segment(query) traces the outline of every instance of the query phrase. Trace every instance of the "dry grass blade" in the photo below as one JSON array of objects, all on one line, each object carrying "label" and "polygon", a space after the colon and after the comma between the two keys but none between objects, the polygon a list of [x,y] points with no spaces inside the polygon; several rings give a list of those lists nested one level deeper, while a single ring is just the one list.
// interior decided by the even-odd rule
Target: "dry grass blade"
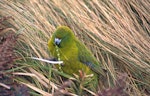
[{"label": "dry grass blade", "polygon": [[0,86],[7,88],[5,89],[10,89],[10,86],[7,85],[3,83],[0,83]]},{"label": "dry grass blade", "polygon": [[23,84],[36,91],[37,92],[41,93],[43,96],[53,96],[53,95],[44,91],[39,89],[39,88],[36,87],[31,84],[28,84],[21,82]]}]

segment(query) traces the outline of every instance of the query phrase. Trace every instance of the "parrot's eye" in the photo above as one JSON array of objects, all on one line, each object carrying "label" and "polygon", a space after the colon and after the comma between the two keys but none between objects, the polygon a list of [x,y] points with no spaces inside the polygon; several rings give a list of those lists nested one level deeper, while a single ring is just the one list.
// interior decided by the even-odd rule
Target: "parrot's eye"
[{"label": "parrot's eye", "polygon": [[57,38],[55,38],[54,43],[59,46],[61,41],[61,39]]}]

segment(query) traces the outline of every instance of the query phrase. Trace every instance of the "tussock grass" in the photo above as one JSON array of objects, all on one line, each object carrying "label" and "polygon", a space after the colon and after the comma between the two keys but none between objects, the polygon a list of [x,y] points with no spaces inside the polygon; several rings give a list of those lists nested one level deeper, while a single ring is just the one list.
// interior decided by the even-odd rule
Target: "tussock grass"
[{"label": "tussock grass", "polygon": [[[149,0],[109,0],[64,0],[66,1],[58,0],[52,0],[50,1],[46,0],[40,1],[42,0],[0,0],[0,16],[11,16],[14,18],[7,22],[9,26],[11,26],[16,30],[19,35],[18,44],[16,52],[21,58],[15,63],[18,65],[15,72],[19,72],[23,77],[15,80],[21,82],[36,91],[31,93],[38,95],[37,91],[38,92],[46,96],[50,96],[54,94],[68,94],[74,96],[79,93],[74,82],[73,86],[69,85],[63,89],[60,90],[62,84],[64,84],[60,76],[71,78],[78,81],[77,79],[67,75],[67,74],[56,71],[52,66],[38,61],[33,60],[29,57],[51,58],[47,49],[47,42],[58,25],[65,25],[70,27],[75,33],[81,41],[85,43],[88,48],[92,51],[95,56],[103,65],[108,71],[107,75],[108,77],[106,83],[105,89],[114,87],[117,84],[116,79],[120,74],[124,73],[128,74],[125,81],[126,87],[125,85],[124,91],[128,94],[132,96],[141,96],[141,95],[145,96],[149,94],[150,90],[150,37],[150,10],[149,8],[150,4]],[[93,95],[95,95],[98,93],[89,92],[90,90],[88,92]]]}]

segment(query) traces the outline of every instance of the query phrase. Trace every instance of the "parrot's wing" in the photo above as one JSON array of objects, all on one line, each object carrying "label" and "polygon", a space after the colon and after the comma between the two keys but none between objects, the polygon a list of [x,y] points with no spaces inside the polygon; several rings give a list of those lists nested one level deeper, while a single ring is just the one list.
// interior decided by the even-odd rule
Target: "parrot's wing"
[{"label": "parrot's wing", "polygon": [[98,74],[100,74],[104,75],[104,71],[98,63],[98,62],[92,54],[81,42],[77,41],[76,40],[76,44],[78,48],[78,57],[79,61],[83,63],[84,64],[85,64],[92,70]]}]

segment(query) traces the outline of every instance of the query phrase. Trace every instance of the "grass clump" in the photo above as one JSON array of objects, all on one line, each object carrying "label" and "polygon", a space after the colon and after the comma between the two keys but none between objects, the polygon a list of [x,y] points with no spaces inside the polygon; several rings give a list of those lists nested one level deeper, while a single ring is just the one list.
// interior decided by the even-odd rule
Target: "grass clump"
[{"label": "grass clump", "polygon": [[[5,0],[0,0],[0,16],[10,16],[14,19],[8,19],[5,25],[15,29],[16,34],[19,34],[17,45],[15,50],[19,57],[15,63],[17,67],[13,69],[15,75],[19,77],[14,80],[18,82],[27,86],[32,89],[31,94],[36,95],[40,93],[41,94],[46,96],[67,94],[75,96],[78,95],[76,84],[77,78],[72,77],[64,73],[58,71],[52,66],[45,63],[33,60],[29,57],[49,58],[51,57],[47,48],[47,42],[51,35],[54,31],[57,26],[61,25],[65,25],[70,27],[75,33],[78,38],[92,51],[95,56],[103,65],[108,71],[106,84],[104,90],[110,89],[110,91],[97,90],[97,94],[85,88],[80,88],[86,92],[92,95],[100,95],[104,94],[108,96],[108,92],[116,92],[117,88],[119,88],[124,91],[117,94],[132,95],[141,96],[141,95],[145,96],[150,94],[150,45],[149,47],[150,41],[150,28],[149,24],[150,18],[150,13],[149,8],[150,4],[148,0],[121,0],[123,1],[115,0],[91,0],[93,1],[87,0],[67,0],[63,1],[57,0],[44,0],[42,1],[38,0],[34,1],[30,0],[13,0],[9,1]],[[128,74],[122,79],[124,83],[121,83],[123,87],[117,87],[117,77],[124,73]],[[62,77],[62,76],[71,80],[65,82]]]}]

